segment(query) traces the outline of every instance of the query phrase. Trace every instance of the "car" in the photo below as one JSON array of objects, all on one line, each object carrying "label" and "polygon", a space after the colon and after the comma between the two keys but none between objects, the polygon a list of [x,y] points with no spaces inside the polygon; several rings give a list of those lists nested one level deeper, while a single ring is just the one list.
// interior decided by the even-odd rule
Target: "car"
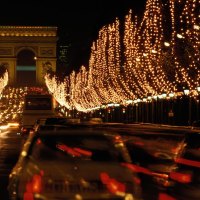
[{"label": "car", "polygon": [[68,123],[68,118],[64,117],[57,116],[55,117],[47,117],[44,123],[46,125],[55,125],[53,124],[59,125],[57,124],[61,125],[64,125]]},{"label": "car", "polygon": [[80,123],[80,120],[78,119],[72,119],[60,116],[56,116],[52,117],[40,118],[36,120],[33,127],[33,131],[38,131],[39,128],[40,130],[40,126],[44,127],[45,126],[51,126],[58,125],[63,126],[71,124],[76,124]]},{"label": "car", "polygon": [[34,132],[36,133],[40,132],[38,133],[41,133],[41,131],[53,131],[66,130],[67,128],[80,129],[80,126],[77,126],[73,124],[60,125],[56,125],[57,124],[53,125],[41,125],[36,128]]},{"label": "car", "polygon": [[165,199],[180,200],[199,200],[200,198],[200,132],[196,131],[192,131],[194,132],[188,133],[186,134],[184,140],[182,144],[182,149],[179,154],[175,161],[175,166],[174,170],[170,173],[169,178],[170,187],[168,189],[165,193],[160,193],[159,198],[159,200]]},{"label": "car", "polygon": [[32,131],[37,132],[41,130],[57,130],[66,129],[67,127],[71,127],[75,128],[75,126],[73,125],[80,124],[81,124],[79,119],[73,119],[60,116],[56,116],[54,117],[40,118],[36,120],[34,125]]},{"label": "car", "polygon": [[119,135],[115,133],[101,130],[95,130],[86,128],[74,129],[69,127],[64,130],[43,130],[31,133],[24,144],[22,151],[16,164],[12,170],[9,177],[8,191],[10,199],[24,200],[33,199],[71,199],[76,200],[80,199],[87,200],[101,200],[106,199],[121,200],[141,200],[141,190],[139,178],[136,173],[128,168],[127,164],[131,163],[130,156],[126,148]]},{"label": "car", "polygon": [[56,113],[53,95],[49,94],[26,94],[24,97],[24,101],[22,115],[22,119],[21,124],[24,129],[28,129],[32,128],[34,124],[37,119],[42,117],[44,118],[49,117],[53,117],[57,114]]},{"label": "car", "polygon": [[68,120],[68,118],[59,116],[53,116],[49,117],[43,117],[36,119],[33,125],[34,126],[26,127],[22,127],[21,130],[21,135],[26,138],[27,138],[27,137],[29,133],[34,131],[38,131],[39,128],[40,130],[40,126],[51,125],[51,126],[56,125],[64,125],[70,123]]},{"label": "car", "polygon": [[3,130],[7,130],[9,127],[8,123],[4,122],[0,122],[0,131]]},{"label": "car", "polygon": [[179,144],[182,144],[183,136],[179,135],[166,134],[162,133],[161,134],[155,133],[144,134],[140,134],[127,137],[126,142],[126,146],[128,150],[133,164],[129,164],[130,169],[134,169],[138,174],[141,180],[141,185],[143,193],[143,200],[158,200],[158,198],[160,191],[167,190],[168,184],[168,178],[170,173],[174,168],[174,160],[177,156],[180,150]]},{"label": "car", "polygon": [[20,125],[19,126],[19,122],[15,121],[9,121],[8,124],[9,128],[14,128],[18,129]]}]

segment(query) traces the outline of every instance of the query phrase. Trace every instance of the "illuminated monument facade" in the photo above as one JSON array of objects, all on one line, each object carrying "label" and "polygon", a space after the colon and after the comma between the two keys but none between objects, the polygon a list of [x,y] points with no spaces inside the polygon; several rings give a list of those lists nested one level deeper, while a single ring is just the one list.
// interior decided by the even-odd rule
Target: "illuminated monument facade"
[{"label": "illuminated monument facade", "polygon": [[[56,55],[57,33],[57,27],[39,26],[0,26],[0,66],[6,67],[9,73],[9,85],[17,85],[21,79],[28,81],[32,79],[34,85],[44,85],[44,75],[47,70],[56,71]],[[26,72],[32,72],[28,75],[22,75],[21,71]],[[24,85],[25,82],[22,81]]]}]

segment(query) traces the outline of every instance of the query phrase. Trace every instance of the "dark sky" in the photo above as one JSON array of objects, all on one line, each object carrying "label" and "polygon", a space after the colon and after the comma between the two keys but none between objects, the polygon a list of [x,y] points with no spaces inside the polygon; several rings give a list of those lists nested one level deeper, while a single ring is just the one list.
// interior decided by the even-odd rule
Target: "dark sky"
[{"label": "dark sky", "polygon": [[[114,21],[116,17],[123,17],[127,14],[129,9],[133,9],[136,14],[141,15],[143,14],[144,7],[146,0],[51,0],[47,1],[43,0],[36,1],[14,1],[7,1],[1,4],[0,15],[0,25],[27,25],[58,26],[58,32],[59,42],[71,43],[72,48],[77,50],[77,55],[84,57],[84,54],[88,55],[88,49],[90,50],[91,45],[93,40],[95,41],[99,31],[102,26],[110,23]],[[78,65],[85,59],[81,57],[79,62],[75,63],[75,65]]]}]

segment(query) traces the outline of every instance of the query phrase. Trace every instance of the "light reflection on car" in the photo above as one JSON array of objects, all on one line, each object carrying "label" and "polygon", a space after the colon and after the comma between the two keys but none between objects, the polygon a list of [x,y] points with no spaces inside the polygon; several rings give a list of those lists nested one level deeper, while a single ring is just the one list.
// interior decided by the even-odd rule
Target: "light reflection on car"
[{"label": "light reflection on car", "polygon": [[8,188],[10,199],[21,199],[25,200],[34,199],[83,199],[92,200],[99,199],[134,200],[141,199],[141,192],[140,181],[137,174],[127,168],[126,164],[131,162],[128,152],[121,140],[115,134],[102,131],[95,132],[97,131],[85,129],[77,130],[67,129],[69,130],[55,131],[43,131],[30,134],[23,147],[21,154],[17,163],[10,174]]},{"label": "light reflection on car", "polygon": [[172,171],[169,176],[170,186],[167,191],[166,193],[160,193],[159,198],[159,200],[165,199],[168,200],[199,200],[200,198],[200,133],[193,131],[195,132],[187,133],[184,141],[182,147],[182,149],[179,155],[175,161],[176,165],[175,166],[175,170]]},{"label": "light reflection on car", "polygon": [[177,155],[181,148],[181,145],[183,141],[183,136],[177,135],[174,136],[170,135],[152,134],[148,134],[144,135],[140,134],[140,135],[130,137],[126,142],[126,145],[131,156],[132,164],[128,164],[128,167],[136,171],[141,179],[141,185],[143,193],[143,198],[146,200],[158,200],[159,192],[166,190],[169,184],[168,180],[170,172],[174,170],[175,166],[174,160],[176,159]]}]

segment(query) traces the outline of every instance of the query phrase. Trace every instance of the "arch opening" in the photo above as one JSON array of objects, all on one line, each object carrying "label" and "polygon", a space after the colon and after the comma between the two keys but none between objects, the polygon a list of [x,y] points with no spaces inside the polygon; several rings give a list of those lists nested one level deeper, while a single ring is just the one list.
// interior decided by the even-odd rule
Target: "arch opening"
[{"label": "arch opening", "polygon": [[35,53],[32,51],[28,49],[24,49],[19,52],[17,56],[16,69],[16,85],[19,86],[36,86],[36,60]]}]

